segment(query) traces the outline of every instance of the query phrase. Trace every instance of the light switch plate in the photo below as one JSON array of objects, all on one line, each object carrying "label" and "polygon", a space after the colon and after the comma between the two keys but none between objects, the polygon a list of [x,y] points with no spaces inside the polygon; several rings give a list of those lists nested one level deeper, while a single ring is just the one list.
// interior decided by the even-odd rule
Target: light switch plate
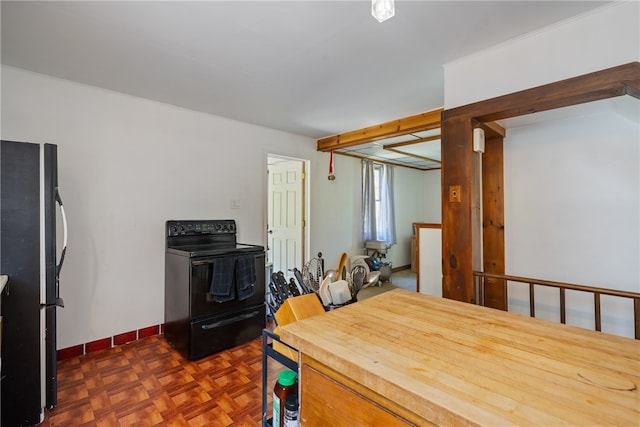
[{"label": "light switch plate", "polygon": [[449,201],[452,202],[460,203],[461,202],[461,198],[460,191],[461,193],[460,187],[459,185],[449,186]]}]

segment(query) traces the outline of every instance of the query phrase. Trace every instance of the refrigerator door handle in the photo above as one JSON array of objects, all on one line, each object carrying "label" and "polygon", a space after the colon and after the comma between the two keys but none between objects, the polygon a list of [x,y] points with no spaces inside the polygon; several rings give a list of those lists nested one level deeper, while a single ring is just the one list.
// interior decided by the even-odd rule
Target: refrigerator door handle
[{"label": "refrigerator door handle", "polygon": [[63,225],[63,247],[61,253],[60,260],[56,268],[56,297],[55,304],[60,307],[64,307],[64,303],[63,299],[59,295],[59,279],[61,270],[63,265],[67,247],[67,221],[65,212],[64,208],[59,191],[56,187],[56,193],[55,198],[60,207],[61,216]]},{"label": "refrigerator door handle", "polygon": [[8,286],[9,276],[7,275],[0,275],[0,294],[5,290],[5,286],[6,286],[7,292],[6,292],[8,296],[9,291],[8,290]]}]

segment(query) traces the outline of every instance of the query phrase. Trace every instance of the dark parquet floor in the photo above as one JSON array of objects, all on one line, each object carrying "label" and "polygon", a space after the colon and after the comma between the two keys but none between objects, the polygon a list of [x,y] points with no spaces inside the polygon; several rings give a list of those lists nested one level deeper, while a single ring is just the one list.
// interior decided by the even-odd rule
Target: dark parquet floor
[{"label": "dark parquet floor", "polygon": [[[261,385],[262,357],[261,339],[194,361],[188,361],[171,348],[162,335],[158,335],[106,350],[58,362],[58,406],[46,412],[43,426],[102,426],[107,427],[136,426],[260,426],[262,418],[262,389]],[[269,376],[275,378],[277,367],[269,368]]]}]

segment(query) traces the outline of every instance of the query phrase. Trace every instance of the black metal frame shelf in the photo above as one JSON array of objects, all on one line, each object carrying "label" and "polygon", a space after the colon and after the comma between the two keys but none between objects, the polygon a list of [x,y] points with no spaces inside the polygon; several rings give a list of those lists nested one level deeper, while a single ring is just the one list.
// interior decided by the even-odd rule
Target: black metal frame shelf
[{"label": "black metal frame shelf", "polygon": [[273,359],[284,366],[298,373],[298,363],[292,360],[286,356],[273,349],[273,343],[269,343],[269,339],[276,341],[297,353],[298,353],[298,350],[281,341],[279,336],[267,329],[263,329],[262,336],[262,421],[262,427],[272,427],[271,418],[267,419],[267,394],[268,360],[269,358]]}]

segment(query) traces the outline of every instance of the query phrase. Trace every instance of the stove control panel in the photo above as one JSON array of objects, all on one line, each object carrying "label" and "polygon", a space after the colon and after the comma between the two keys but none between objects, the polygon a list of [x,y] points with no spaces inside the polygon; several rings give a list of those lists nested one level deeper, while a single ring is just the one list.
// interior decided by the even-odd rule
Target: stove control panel
[{"label": "stove control panel", "polygon": [[235,220],[193,220],[177,221],[171,220],[166,222],[166,227],[167,237],[184,236],[208,235],[217,234],[235,234],[237,230]]}]

